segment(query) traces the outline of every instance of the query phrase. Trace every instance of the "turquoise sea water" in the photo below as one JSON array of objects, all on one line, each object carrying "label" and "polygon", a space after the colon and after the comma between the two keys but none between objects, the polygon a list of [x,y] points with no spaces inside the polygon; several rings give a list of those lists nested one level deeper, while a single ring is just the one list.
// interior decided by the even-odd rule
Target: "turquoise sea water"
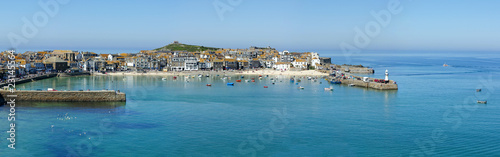
[{"label": "turquoise sea water", "polygon": [[[335,85],[332,93],[323,90],[331,85],[322,79],[321,83],[304,80],[299,84],[306,89],[300,90],[285,77],[279,77],[274,86],[269,78],[248,82],[236,83],[236,77],[225,81],[217,77],[190,78],[188,83],[184,77],[162,81],[162,77],[126,76],[110,76],[55,78],[19,85],[17,89],[28,90],[54,88],[60,90],[86,90],[119,89],[127,94],[127,103],[18,103],[16,110],[16,150],[7,149],[8,126],[7,115],[10,108],[6,106],[0,107],[0,131],[0,156],[253,156],[383,156],[394,157],[415,155],[436,156],[500,156],[500,136],[498,132],[500,128],[500,56],[495,53],[472,53],[468,52],[446,53],[419,53],[403,54],[395,53],[375,54],[367,52],[347,57],[340,53],[327,53],[334,63],[361,64],[373,67],[376,73],[372,77],[383,78],[385,69],[389,70],[391,78],[399,83],[399,91],[383,91]],[[489,104],[476,104],[475,100],[487,100]],[[235,82],[234,86],[227,86],[226,82]],[[479,93],[475,93],[477,88],[484,89]],[[451,66],[443,67],[444,62]],[[206,87],[207,82],[213,87]]]}]

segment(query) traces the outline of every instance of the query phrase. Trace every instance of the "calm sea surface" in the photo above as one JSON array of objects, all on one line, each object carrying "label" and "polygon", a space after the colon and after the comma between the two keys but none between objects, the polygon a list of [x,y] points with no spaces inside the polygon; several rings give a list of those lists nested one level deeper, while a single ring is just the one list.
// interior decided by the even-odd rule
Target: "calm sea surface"
[{"label": "calm sea surface", "polygon": [[[298,85],[290,83],[288,77],[273,77],[276,83],[272,84],[270,78],[248,82],[236,83],[236,76],[227,81],[217,77],[190,78],[188,83],[184,77],[174,80],[170,77],[163,81],[162,77],[126,76],[93,76],[50,79],[19,85],[17,89],[28,90],[54,88],[58,90],[87,90],[119,89],[127,94],[127,103],[18,103],[16,107],[16,150],[7,149],[9,124],[7,118],[10,108],[6,106],[0,107],[0,156],[164,156],[377,156],[397,157],[414,155],[439,156],[500,156],[500,79],[500,55],[496,53],[461,52],[419,53],[385,53],[365,52],[346,57],[342,53],[330,52],[321,52],[322,56],[332,56],[333,63],[361,64],[373,67],[376,73],[370,77],[383,78],[385,69],[389,70],[391,79],[397,80],[399,91],[382,91],[336,85],[333,92],[323,90],[331,85],[324,80],[315,82],[305,79]],[[476,100],[487,100],[489,104],[476,104]],[[234,86],[226,86],[227,82],[235,82]],[[476,93],[476,88],[481,88],[482,92]],[[443,67],[444,62],[451,66]],[[298,90],[299,85],[306,89]],[[206,87],[207,82],[213,87]]]}]

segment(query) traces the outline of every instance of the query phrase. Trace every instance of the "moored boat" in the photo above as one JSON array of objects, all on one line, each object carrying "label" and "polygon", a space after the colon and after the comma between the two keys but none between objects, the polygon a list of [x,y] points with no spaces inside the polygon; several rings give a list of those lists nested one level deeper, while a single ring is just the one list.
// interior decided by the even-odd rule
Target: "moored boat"
[{"label": "moored boat", "polygon": [[235,84],[233,83],[227,83],[227,85],[232,86]]},{"label": "moored boat", "polygon": [[487,104],[487,101],[482,101],[478,100],[477,103],[483,104]]},{"label": "moored boat", "polygon": [[241,82],[241,80],[236,80],[236,82]]},{"label": "moored boat", "polygon": [[206,84],[206,86],[213,86],[210,84]]}]

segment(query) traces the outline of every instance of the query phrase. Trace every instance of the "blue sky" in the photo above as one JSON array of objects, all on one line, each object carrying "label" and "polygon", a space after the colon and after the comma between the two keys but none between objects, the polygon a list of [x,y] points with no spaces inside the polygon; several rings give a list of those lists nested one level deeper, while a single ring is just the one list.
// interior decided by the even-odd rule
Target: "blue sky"
[{"label": "blue sky", "polygon": [[[80,1],[72,0],[65,4],[59,4],[59,10],[54,17],[49,17],[46,24],[37,28],[38,32],[19,45],[16,49],[71,49],[75,50],[110,49],[151,49],[163,46],[175,40],[185,43],[226,48],[246,48],[250,46],[270,46],[283,50],[311,51],[324,50],[339,50],[342,42],[353,45],[356,34],[353,28],[360,27],[363,31],[368,22],[377,21],[369,12],[385,10],[392,0],[374,0],[370,1],[352,0],[300,0],[279,1],[275,0],[243,0],[238,4],[229,4],[237,0],[217,0],[232,10],[224,12],[222,21],[213,4],[216,0],[164,1],[124,1],[112,0],[102,1],[92,0]],[[500,51],[500,17],[499,1],[490,0],[478,1],[461,1],[443,0],[439,1],[423,0],[400,0],[400,6],[403,10],[398,14],[392,14],[390,23],[381,29],[362,50],[425,50]],[[37,0],[31,1],[4,1],[0,13],[2,24],[0,43],[2,49],[12,48],[8,33],[22,36],[23,16],[31,22],[33,16],[45,12]],[[56,0],[40,0],[44,2]]]}]

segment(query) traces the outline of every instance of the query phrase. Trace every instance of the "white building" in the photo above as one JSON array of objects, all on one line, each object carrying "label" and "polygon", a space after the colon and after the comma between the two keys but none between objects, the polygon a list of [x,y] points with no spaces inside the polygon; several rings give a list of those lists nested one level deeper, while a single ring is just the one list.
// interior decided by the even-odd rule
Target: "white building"
[{"label": "white building", "polygon": [[294,68],[298,68],[303,69],[307,68],[307,64],[306,60],[302,59],[296,59],[296,60],[292,62],[292,66],[293,64]]},{"label": "white building", "polygon": [[273,67],[274,68],[277,70],[284,71],[285,71],[290,69],[290,62],[278,62],[274,64]]}]

